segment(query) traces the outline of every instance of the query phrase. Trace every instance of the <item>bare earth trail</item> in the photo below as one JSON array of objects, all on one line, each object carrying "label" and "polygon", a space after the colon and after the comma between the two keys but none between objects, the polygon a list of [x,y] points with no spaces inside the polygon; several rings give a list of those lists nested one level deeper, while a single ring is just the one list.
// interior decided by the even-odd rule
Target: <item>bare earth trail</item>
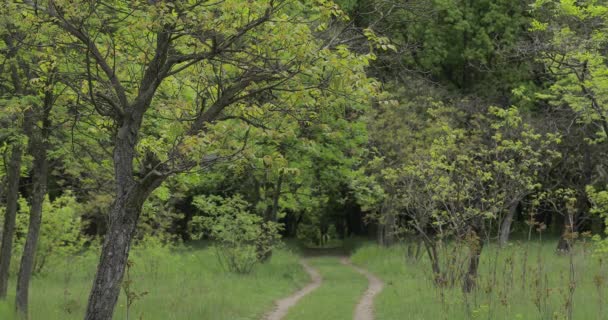
[{"label": "bare earth trail", "polygon": [[265,320],[281,320],[287,315],[288,311],[292,306],[296,305],[299,300],[310,293],[316,289],[320,286],[322,282],[322,278],[318,271],[310,266],[304,258],[300,263],[304,268],[311,278],[311,282],[304,287],[293,294],[276,302],[276,306],[274,310],[270,313],[266,315]]},{"label": "bare earth trail", "polygon": [[348,265],[359,273],[367,278],[369,283],[368,287],[366,291],[360,300],[355,309],[354,320],[374,320],[373,303],[374,297],[382,291],[384,287],[384,283],[378,278],[374,275],[368,271],[362,268],[353,265],[347,257],[343,257],[341,261],[344,265]]},{"label": "bare earth trail", "polygon": [[[384,287],[384,283],[378,278],[367,270],[353,265],[348,257],[340,255],[335,258],[339,258],[341,263],[346,266],[351,268],[368,279],[368,287],[364,294],[356,305],[353,320],[374,320],[374,314],[373,301],[376,295],[380,293]],[[304,287],[293,294],[276,302],[275,309],[263,318],[265,320],[282,320],[287,314],[290,308],[296,305],[300,299],[309,294],[321,286],[323,280],[319,272],[308,264],[306,259],[302,259],[300,263],[311,278],[311,282]]]}]

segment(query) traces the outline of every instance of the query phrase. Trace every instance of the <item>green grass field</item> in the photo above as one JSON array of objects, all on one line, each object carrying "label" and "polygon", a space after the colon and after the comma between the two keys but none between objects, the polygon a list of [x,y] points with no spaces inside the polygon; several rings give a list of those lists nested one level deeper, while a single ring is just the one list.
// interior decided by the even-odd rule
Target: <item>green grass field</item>
[{"label": "green grass field", "polygon": [[[354,263],[364,267],[378,276],[387,284],[384,290],[376,299],[375,306],[377,320],[416,319],[494,319],[498,320],[519,319],[565,319],[567,314],[565,306],[568,300],[569,276],[570,264],[568,255],[556,255],[554,241],[541,244],[533,243],[528,248],[528,259],[525,258],[526,245],[516,244],[501,250],[494,246],[486,247],[481,258],[478,288],[471,294],[464,295],[459,282],[452,288],[439,289],[434,286],[429,265],[424,254],[418,262],[406,260],[406,249],[403,245],[389,248],[381,248],[375,245],[368,245],[356,251],[352,259]],[[573,310],[573,319],[590,320],[608,320],[608,287],[606,281],[608,274],[606,262],[600,270],[598,259],[593,258],[590,250],[583,250],[582,246],[578,246],[574,253],[575,283]],[[449,247],[445,256],[454,257],[457,250]],[[526,259],[526,273],[524,277],[523,266]],[[598,283],[599,279],[603,279],[603,284]]]},{"label": "green grass field", "polygon": [[[258,319],[273,306],[273,301],[291,293],[308,281],[308,276],[298,263],[298,256],[285,250],[276,251],[270,263],[258,266],[251,274],[245,275],[232,274],[223,270],[219,264],[213,249],[180,250],[175,252],[156,248],[135,251],[132,255],[134,265],[130,271],[133,291],[137,293],[148,292],[132,304],[129,319],[162,320],[186,320],[190,319],[239,320]],[[67,261],[63,265],[59,262],[48,272],[35,278],[30,289],[30,318],[37,320],[58,320],[81,319],[85,308],[97,258],[93,253],[75,261]],[[122,294],[117,305],[114,319],[126,319],[126,295]],[[0,319],[13,319],[12,305],[0,303]],[[8,301],[12,303],[14,296],[9,296]],[[14,288],[10,287],[10,292],[14,295]]]},{"label": "green grass field", "polygon": [[[494,319],[498,320],[517,319],[566,319],[569,288],[570,255],[555,254],[555,242],[549,241],[542,244],[534,243],[527,245],[516,243],[503,249],[487,245],[482,256],[477,289],[471,294],[463,294],[460,288],[460,279],[451,287],[438,288],[434,285],[425,254],[417,262],[407,258],[405,245],[397,245],[387,249],[368,242],[354,251],[352,261],[374,273],[385,282],[385,288],[375,299],[376,320]],[[169,319],[258,320],[273,307],[273,301],[289,295],[309,282],[309,277],[298,263],[301,253],[296,249],[277,250],[269,263],[257,266],[251,274],[239,275],[225,271],[218,262],[213,248],[155,248],[135,249],[131,259],[134,263],[129,272],[132,291],[138,294],[146,293],[134,302],[129,311],[129,319]],[[36,276],[32,284],[30,305],[31,319],[56,320],[81,319],[86,305],[87,296],[97,259],[96,255],[92,252],[76,259],[53,261],[44,273]],[[286,320],[352,320],[355,306],[367,287],[367,279],[348,266],[343,265],[337,256],[307,257],[310,265],[322,275],[323,281],[320,287],[300,300],[298,304],[289,310]],[[605,261],[601,267],[591,248],[580,242],[573,254],[575,281],[573,308],[573,319],[590,320],[608,320],[608,267]],[[466,258],[466,250],[452,246],[446,247],[441,258],[452,257],[461,262]],[[115,319],[127,319],[126,299],[123,293],[116,307]],[[0,307],[0,319],[14,319],[11,303],[2,303]],[[459,274],[458,263],[441,266],[449,273]]]}]

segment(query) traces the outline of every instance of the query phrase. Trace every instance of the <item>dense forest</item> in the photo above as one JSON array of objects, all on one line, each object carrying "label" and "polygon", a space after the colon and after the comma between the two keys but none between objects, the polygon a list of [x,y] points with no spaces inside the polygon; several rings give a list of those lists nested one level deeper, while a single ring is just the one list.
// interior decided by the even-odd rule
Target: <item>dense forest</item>
[{"label": "dense forest", "polygon": [[[608,319],[608,68],[608,2],[603,0],[59,0],[7,0],[0,4],[0,318],[14,319],[353,319]],[[280,299],[301,288],[303,293],[283,310]],[[360,295],[370,297],[355,306]]]}]

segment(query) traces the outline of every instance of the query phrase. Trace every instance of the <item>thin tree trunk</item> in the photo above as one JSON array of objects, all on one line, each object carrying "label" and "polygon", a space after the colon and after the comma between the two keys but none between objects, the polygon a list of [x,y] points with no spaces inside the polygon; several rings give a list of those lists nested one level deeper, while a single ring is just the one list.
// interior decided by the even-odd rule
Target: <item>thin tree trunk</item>
[{"label": "thin tree trunk", "polygon": [[7,294],[9,273],[12,251],[13,237],[15,229],[16,215],[18,204],[20,173],[23,150],[21,146],[17,144],[12,149],[11,155],[8,166],[7,179],[7,192],[6,209],[2,234],[2,244],[0,248],[0,299],[5,299]]},{"label": "thin tree trunk", "polygon": [[470,236],[470,251],[469,264],[467,272],[465,275],[463,283],[463,291],[467,293],[471,292],[476,286],[476,282],[478,274],[478,270],[480,258],[484,243],[478,232],[474,230],[472,230],[469,236]]},{"label": "thin tree trunk", "polygon": [[517,212],[519,201],[515,201],[510,207],[508,212],[503,221],[500,228],[499,243],[500,246],[503,247],[508,243],[511,231],[511,226],[514,218]]},{"label": "thin tree trunk", "polygon": [[[32,189],[30,205],[30,213],[27,237],[23,251],[17,280],[16,299],[15,305],[17,312],[23,319],[27,319],[28,309],[28,299],[29,285],[34,266],[35,257],[42,220],[42,211],[43,205],[47,192],[48,170],[47,147],[48,132],[50,125],[50,121],[49,117],[53,99],[52,94],[47,93],[41,114],[42,128],[37,129],[32,120],[27,131],[30,142],[28,147],[29,151],[34,157],[32,172]],[[33,110],[27,114],[31,119],[38,118]]]},{"label": "thin tree trunk", "polygon": [[[278,179],[274,187],[273,194],[273,200],[272,205],[267,211],[265,219],[268,222],[277,222],[278,216],[279,203],[284,174],[284,173],[280,171]],[[258,247],[258,254],[260,258],[260,261],[264,262],[269,261],[273,254],[272,250],[268,250],[268,248]],[[265,229],[264,232],[268,232],[270,231]]]},{"label": "thin tree trunk", "polygon": [[428,240],[424,240],[424,244],[427,252],[427,254],[431,263],[431,267],[434,277],[434,281],[437,287],[443,286],[445,282],[443,278],[441,273],[441,269],[439,263],[439,257],[437,251],[436,244]]},{"label": "thin tree trunk", "polygon": [[17,311],[23,318],[27,318],[28,308],[28,297],[29,285],[34,265],[35,256],[40,230],[42,218],[42,206],[46,195],[47,189],[48,164],[46,157],[46,151],[40,151],[41,155],[34,161],[34,174],[33,189],[31,201],[29,224],[27,236],[24,248],[17,280],[16,301],[16,307]]},{"label": "thin tree trunk", "polygon": [[395,225],[396,221],[395,216],[393,213],[389,213],[386,217],[384,222],[385,226],[385,230],[384,234],[383,245],[388,247],[394,244],[395,242]]},{"label": "thin tree trunk", "polygon": [[556,249],[558,253],[568,253],[571,249],[571,243],[572,241],[568,238],[571,237],[571,233],[576,231],[576,229],[575,225],[570,225],[570,223],[567,218],[564,221],[563,231],[557,244],[557,248]]}]

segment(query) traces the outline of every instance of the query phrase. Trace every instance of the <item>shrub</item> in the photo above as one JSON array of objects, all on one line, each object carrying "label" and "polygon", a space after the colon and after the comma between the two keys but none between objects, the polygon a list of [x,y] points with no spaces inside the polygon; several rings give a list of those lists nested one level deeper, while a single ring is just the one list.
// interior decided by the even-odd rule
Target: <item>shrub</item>
[{"label": "shrub", "polygon": [[[82,235],[81,231],[83,226],[80,214],[82,210],[80,205],[77,200],[71,192],[67,191],[52,202],[47,198],[43,205],[43,212],[40,236],[37,247],[34,269],[34,273],[42,273],[53,258],[61,258],[75,255],[81,251],[85,244],[89,239]],[[24,199],[20,199],[20,211],[17,217],[16,231],[15,236],[15,252],[20,258],[23,247],[25,243],[29,221],[29,207]]]},{"label": "shrub", "polygon": [[249,211],[250,204],[238,196],[224,198],[217,196],[199,196],[194,199],[193,204],[207,215],[203,216],[194,216],[190,224],[193,239],[200,239],[206,235],[214,239],[217,255],[221,265],[230,271],[240,273],[249,273],[266,253],[271,252],[278,242],[280,228],[277,223],[263,220],[260,216],[253,214]]}]

